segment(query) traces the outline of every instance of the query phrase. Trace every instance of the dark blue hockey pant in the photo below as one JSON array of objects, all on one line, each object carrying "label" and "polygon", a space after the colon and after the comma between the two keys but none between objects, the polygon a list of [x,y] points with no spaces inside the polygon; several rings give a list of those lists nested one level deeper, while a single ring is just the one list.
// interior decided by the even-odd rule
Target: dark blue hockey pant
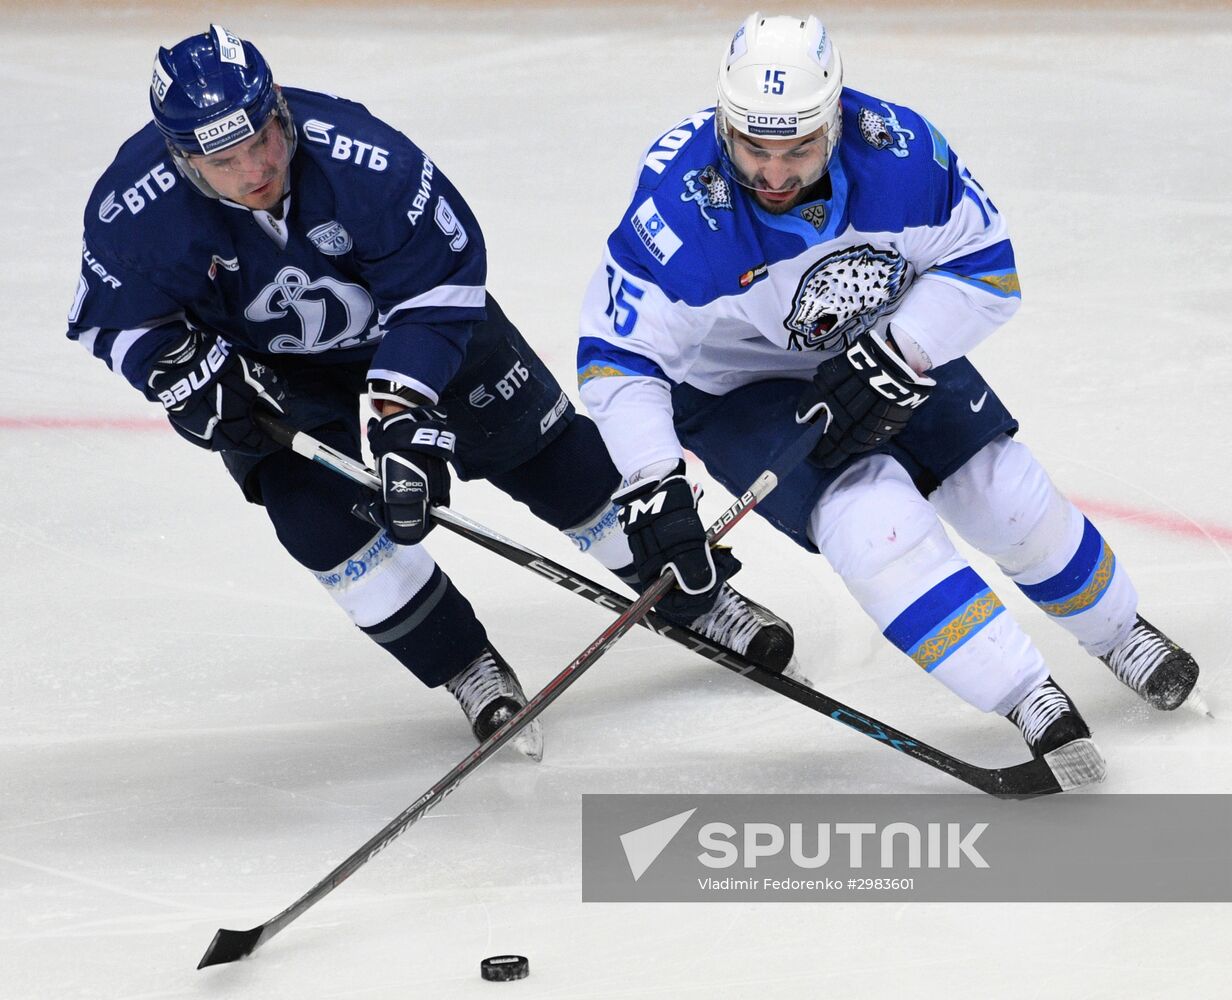
[{"label": "dark blue hockey pant", "polygon": [[[795,411],[803,384],[798,380],[775,379],[748,384],[719,397],[685,385],[675,386],[672,397],[679,440],[705,463],[708,472],[734,495],[740,495],[802,429],[795,421]],[[1017,432],[1017,422],[970,362],[962,357],[929,373],[938,383],[929,400],[913,415],[905,429],[884,446],[867,454],[886,453],[896,459],[910,475],[923,496],[928,496],[940,483],[998,436]],[[805,462],[782,481],[755,511],[810,552],[818,551],[807,535],[808,519],[825,491],[855,458],[832,470]]]},{"label": "dark blue hockey pant", "polygon": [[[457,436],[455,471],[461,479],[484,478],[557,529],[572,527],[595,515],[607,504],[620,479],[591,420],[577,414],[554,377],[490,296],[487,321],[476,325],[465,360],[437,406]],[[322,574],[344,563],[369,545],[375,529],[351,513],[353,506],[368,495],[366,489],[317,464],[279,448],[260,458],[224,453],[225,463],[251,502],[263,504],[283,546],[306,568]],[[438,567],[410,601],[387,619],[363,629],[429,686],[440,685],[476,658],[489,640],[469,602]],[[360,455],[360,395],[365,388],[367,364],[328,365],[281,356],[265,359],[289,384],[286,421],[353,457]]]}]

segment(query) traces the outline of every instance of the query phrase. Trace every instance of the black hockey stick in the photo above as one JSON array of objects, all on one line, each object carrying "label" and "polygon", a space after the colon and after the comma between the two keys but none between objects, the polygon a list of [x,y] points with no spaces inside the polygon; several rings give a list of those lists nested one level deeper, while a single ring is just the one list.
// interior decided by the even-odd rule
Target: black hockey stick
[{"label": "black hockey stick", "polygon": [[[688,629],[672,624],[650,611],[639,624],[817,712],[827,716],[986,793],[1005,798],[1027,798],[1056,793],[1075,786],[1059,763],[1059,777],[1047,760],[1037,759],[1004,768],[987,768],[972,764],[931,746],[807,686],[762,667]],[[434,507],[430,515],[444,527],[598,605],[620,612],[627,610],[632,601],[448,508]],[[264,428],[281,443],[361,484],[379,490],[379,478],[368,468],[303,432],[298,432],[273,418],[260,418]]]},{"label": "black hockey stick", "polygon": [[[234,961],[246,956],[335,889],[452,792],[473,771],[541,713],[662,598],[675,583],[670,572],[660,577],[589,645],[521,709],[426,792],[297,901],[265,923],[244,931],[219,929],[197,968]],[[819,423],[808,427],[708,529],[706,538],[711,545],[722,538],[778,485],[778,481],[801,462],[818,440],[825,426]]]}]

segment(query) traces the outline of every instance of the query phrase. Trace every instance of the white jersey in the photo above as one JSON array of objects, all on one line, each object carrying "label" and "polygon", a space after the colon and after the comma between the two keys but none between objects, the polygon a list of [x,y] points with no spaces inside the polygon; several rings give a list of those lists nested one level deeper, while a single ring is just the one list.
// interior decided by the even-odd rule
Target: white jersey
[{"label": "white jersey", "polygon": [[936,367],[965,354],[1011,316],[1020,302],[1018,278],[1004,220],[938,130],[913,111],[846,89],[842,94],[844,136],[828,168],[828,195],[778,216],[765,211],[726,173],[710,110],[690,116],[655,142],[644,159],[631,204],[607,243],[605,258],[587,289],[580,326],[579,375],[580,392],[621,472],[627,479],[651,464],[683,456],[672,423],[671,386],[682,382],[720,396],[747,383],[775,378],[809,380],[821,359],[833,355],[871,327],[883,331],[892,319],[895,339],[918,368]]}]

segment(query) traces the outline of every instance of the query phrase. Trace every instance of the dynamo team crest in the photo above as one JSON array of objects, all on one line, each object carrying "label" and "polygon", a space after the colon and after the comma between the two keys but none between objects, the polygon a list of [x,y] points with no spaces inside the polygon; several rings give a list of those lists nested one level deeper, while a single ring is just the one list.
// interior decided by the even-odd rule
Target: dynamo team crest
[{"label": "dynamo team crest", "polygon": [[[252,323],[275,323],[267,350],[272,353],[299,354],[315,354],[331,349],[352,347],[381,335],[378,325],[368,326],[374,317],[374,304],[369,294],[362,286],[326,276],[314,280],[300,268],[288,265],[279,271],[274,281],[266,285],[249,304],[243,315]],[[288,320],[298,327],[295,333],[287,332]]]}]

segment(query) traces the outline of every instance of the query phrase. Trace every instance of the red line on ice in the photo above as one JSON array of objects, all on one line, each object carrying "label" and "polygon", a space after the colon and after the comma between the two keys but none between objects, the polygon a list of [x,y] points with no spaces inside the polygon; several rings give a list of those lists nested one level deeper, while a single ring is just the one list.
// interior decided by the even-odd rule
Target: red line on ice
[{"label": "red line on ice", "polygon": [[1178,514],[1163,513],[1102,501],[1076,497],[1071,499],[1083,512],[1093,516],[1141,524],[1160,531],[1193,538],[1207,539],[1224,543],[1232,543],[1232,528],[1210,523],[1202,523]]},{"label": "red line on ice", "polygon": [[[1144,525],[1162,532],[1232,544],[1232,528],[1210,523],[1201,523],[1177,514],[1160,513],[1139,508],[1085,498],[1073,498],[1076,505],[1086,513],[1094,516]],[[113,430],[146,432],[170,429],[163,420],[124,418],[24,417],[0,417],[0,430],[44,429],[61,430]]]}]

